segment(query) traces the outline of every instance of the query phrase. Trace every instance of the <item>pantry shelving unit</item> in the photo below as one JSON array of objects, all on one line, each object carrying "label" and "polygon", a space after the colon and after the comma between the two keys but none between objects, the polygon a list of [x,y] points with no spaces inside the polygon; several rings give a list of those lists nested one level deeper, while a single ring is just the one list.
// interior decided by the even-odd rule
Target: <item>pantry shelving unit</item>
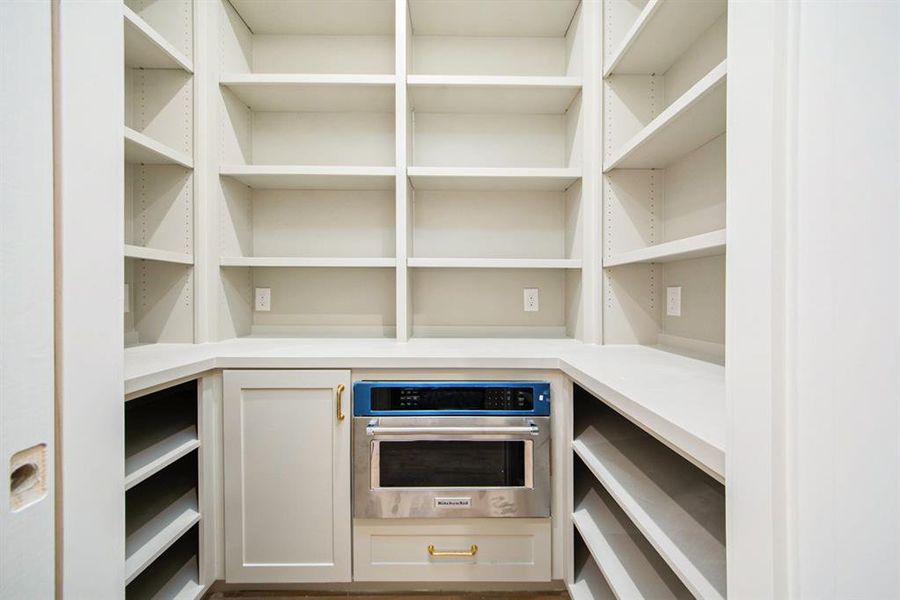
[{"label": "pantry shelving unit", "polygon": [[157,3],[140,0],[127,0],[123,5],[125,108],[124,138],[125,210],[124,283],[125,345],[165,342],[194,342],[193,322],[194,302],[194,223],[193,126],[194,120],[193,27],[193,7],[190,0]]},{"label": "pantry shelving unit", "polygon": [[[603,48],[603,343],[641,344],[724,363],[725,297],[725,113],[727,86],[726,38],[726,1],[686,2],[651,0],[643,3],[605,2]],[[666,296],[668,288],[680,288],[681,308],[666,306]]]},{"label": "pantry shelving unit", "polygon": [[197,379],[127,401],[125,407],[125,472],[124,483],[125,505],[125,597],[131,599],[167,598],[194,599],[200,597],[205,589],[200,557],[202,552],[200,473],[200,391]]},{"label": "pantry shelving unit", "polygon": [[[640,366],[610,365],[624,385],[643,386],[664,404],[655,414],[651,406],[635,407],[622,399],[622,389],[575,387],[572,441],[573,502],[572,507],[574,569],[569,574],[569,589],[574,598],[635,597],[672,598],[725,598],[726,590],[724,434],[724,395],[699,385],[724,362],[726,229],[725,224],[725,153],[727,73],[727,1],[679,2],[674,0],[620,1],[603,1],[602,70],[602,271],[602,340],[604,344],[638,344],[653,355]],[[687,355],[676,359],[686,371],[662,375],[653,365],[670,353]],[[661,410],[679,421],[679,432],[664,431],[654,423]],[[681,307],[666,306],[668,287],[680,288]],[[683,389],[674,383],[683,377],[688,387]],[[671,380],[665,391],[658,386],[665,379]]]},{"label": "pantry shelving unit", "polygon": [[[566,337],[583,339],[591,335],[584,324],[583,240],[587,232],[582,184],[585,145],[583,15],[578,0],[535,0],[485,3],[481,8],[451,0],[406,3],[389,0],[354,0],[343,3],[259,1],[216,2],[218,28],[210,47],[215,57],[212,94],[217,106],[209,120],[216,139],[211,247],[220,274],[206,283],[219,308],[209,339],[256,336],[411,338],[443,336]],[[540,312],[524,312],[524,288],[540,289]],[[256,310],[257,288],[271,289],[271,310]]]}]

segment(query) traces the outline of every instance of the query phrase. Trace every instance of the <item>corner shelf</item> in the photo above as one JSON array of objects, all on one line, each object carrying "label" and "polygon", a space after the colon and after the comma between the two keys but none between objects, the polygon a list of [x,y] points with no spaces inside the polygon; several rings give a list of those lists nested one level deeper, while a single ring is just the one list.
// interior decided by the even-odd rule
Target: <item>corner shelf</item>
[{"label": "corner shelf", "polygon": [[616,169],[653,169],[664,168],[677,159],[725,132],[726,90],[727,64],[723,61],[700,80],[625,144],[604,166],[604,173]]},{"label": "corner shelf", "polygon": [[697,235],[686,238],[658,244],[636,250],[620,253],[609,257],[603,261],[603,267],[612,267],[640,263],[658,263],[725,254],[726,248],[726,229],[715,231]]},{"label": "corner shelf", "polygon": [[[642,431],[637,438],[631,431],[636,428],[623,418],[605,419],[601,417],[588,426],[577,436],[572,445],[574,451],[695,597],[724,599],[726,584],[724,529],[724,487],[720,499],[706,481],[710,479]],[[671,480],[678,480],[677,491],[663,489],[657,480],[663,476]],[[712,534],[721,530],[722,540]]]},{"label": "corner shelf", "polygon": [[189,254],[125,244],[124,249],[124,254],[125,258],[129,258],[151,260],[161,262],[190,265],[194,264],[193,256]]},{"label": "corner shelf", "polygon": [[707,0],[700,2],[687,2],[663,0],[649,0],[613,55],[603,73],[604,78],[614,74],[661,74],[667,71],[677,58],[695,42],[726,10],[726,0]]},{"label": "corner shelf", "polygon": [[131,9],[123,5],[124,31],[124,61],[126,67],[148,69],[181,69],[189,73],[193,73],[193,63],[156,31],[143,19]]},{"label": "corner shelf", "polygon": [[[590,489],[575,508],[572,517],[573,522],[608,584],[617,598],[689,598],[690,594],[682,586],[672,586],[673,575],[664,564],[658,565],[652,562],[653,551],[632,524],[627,522],[627,516],[620,515],[627,523],[622,523],[613,512],[622,513],[610,500],[605,500],[594,489]],[[674,593],[670,586],[675,587],[679,593]],[[661,562],[657,557],[656,562]]]},{"label": "corner shelf", "polygon": [[171,148],[125,125],[124,130],[124,142],[125,162],[129,163],[152,164],[174,164],[193,169],[193,161],[189,155]]},{"label": "corner shelf", "polygon": [[221,257],[219,266],[226,267],[311,267],[334,268],[364,268],[368,267],[379,268],[394,268],[397,262],[395,258],[341,257]]},{"label": "corner shelf", "polygon": [[147,500],[148,505],[142,510],[154,512],[155,516],[126,538],[126,553],[125,570],[126,584],[130,582],[201,519],[198,509],[196,489],[192,489],[166,505],[158,506],[154,505],[154,499]]},{"label": "corner shelf", "polygon": [[220,175],[230,177],[254,189],[322,189],[345,190],[386,190],[395,188],[397,170],[393,167],[339,166],[246,165],[222,165],[220,169]]},{"label": "corner shelf", "polygon": [[321,74],[257,74],[238,73],[222,75],[220,85],[229,89],[242,102],[254,111],[303,111],[341,112],[350,111],[381,112],[395,112],[394,97],[396,79],[395,75],[343,75]]},{"label": "corner shelf", "polygon": [[563,114],[581,91],[582,81],[580,77],[549,76],[471,76],[449,75],[408,75],[407,80],[410,105],[415,109],[427,112],[496,113],[506,112],[540,114]]},{"label": "corner shelf", "polygon": [[418,190],[492,191],[565,191],[581,178],[581,169],[576,167],[564,168],[470,168],[448,167],[417,167],[409,166],[406,171],[414,188]]},{"label": "corner shelf", "polygon": [[582,264],[581,259],[544,259],[522,258],[408,258],[407,263],[408,267],[430,268],[497,269],[580,269]]}]

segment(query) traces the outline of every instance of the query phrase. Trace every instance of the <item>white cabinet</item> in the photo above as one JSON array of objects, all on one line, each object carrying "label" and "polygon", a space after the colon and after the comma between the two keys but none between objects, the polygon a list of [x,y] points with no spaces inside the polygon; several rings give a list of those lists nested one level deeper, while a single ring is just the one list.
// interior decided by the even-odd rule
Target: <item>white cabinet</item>
[{"label": "white cabinet", "polygon": [[350,371],[229,370],[224,372],[224,453],[226,582],[262,582],[349,581],[351,576],[350,433],[350,411]]}]

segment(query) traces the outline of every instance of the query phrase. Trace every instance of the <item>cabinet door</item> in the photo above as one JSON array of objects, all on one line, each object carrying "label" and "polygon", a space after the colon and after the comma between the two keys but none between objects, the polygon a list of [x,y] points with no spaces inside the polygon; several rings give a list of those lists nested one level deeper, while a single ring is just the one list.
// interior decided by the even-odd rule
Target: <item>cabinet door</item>
[{"label": "cabinet door", "polygon": [[[224,457],[226,582],[312,582],[351,581],[350,432],[350,371],[225,370],[224,375]],[[347,419],[338,419],[338,401]]]}]

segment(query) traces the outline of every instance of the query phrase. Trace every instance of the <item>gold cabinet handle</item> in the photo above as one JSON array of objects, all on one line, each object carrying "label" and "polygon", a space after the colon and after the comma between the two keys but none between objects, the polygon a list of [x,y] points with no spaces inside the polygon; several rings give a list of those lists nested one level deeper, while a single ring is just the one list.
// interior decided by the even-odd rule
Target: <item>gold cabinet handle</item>
[{"label": "gold cabinet handle", "polygon": [[345,389],[344,384],[338,384],[336,390],[336,417],[338,421],[342,421],[346,418],[342,410],[342,395]]},{"label": "gold cabinet handle", "polygon": [[440,551],[436,550],[434,545],[430,544],[427,548],[429,556],[436,557],[474,557],[478,551],[478,546],[473,543],[468,551]]}]

